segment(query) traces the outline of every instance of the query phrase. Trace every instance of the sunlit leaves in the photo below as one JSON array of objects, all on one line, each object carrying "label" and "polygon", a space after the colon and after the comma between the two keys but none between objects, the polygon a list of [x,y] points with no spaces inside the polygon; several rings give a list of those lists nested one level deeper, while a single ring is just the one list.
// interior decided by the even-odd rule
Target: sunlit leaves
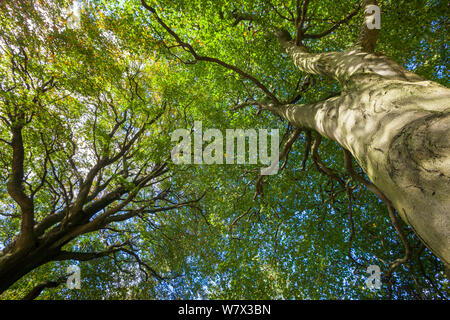
[{"label": "sunlit leaves", "polygon": [[[121,235],[112,230],[86,235],[70,243],[66,247],[81,250],[101,250],[105,244],[133,240],[141,258],[162,274],[172,277],[163,281],[146,275],[130,257],[123,254],[82,264],[84,284],[81,292],[53,289],[43,294],[43,298],[229,298],[243,299],[282,298],[290,299],[353,298],[388,297],[387,286],[381,292],[370,292],[364,287],[365,271],[348,257],[349,246],[354,260],[385,266],[403,253],[401,245],[389,223],[386,210],[379,200],[360,186],[356,188],[353,209],[355,236],[350,244],[349,199],[337,184],[318,172],[309,159],[305,171],[300,170],[306,140],[302,135],[292,149],[286,169],[264,182],[264,197],[254,197],[258,167],[247,165],[178,166],[170,163],[171,177],[159,182],[153,193],[170,188],[191,197],[205,193],[200,203],[194,206],[139,217],[113,226]],[[288,125],[266,112],[256,117],[256,106],[232,111],[232,106],[244,101],[265,99],[265,95],[254,83],[216,64],[198,61],[169,34],[137,0],[113,1],[83,1],[80,29],[68,28],[62,11],[71,1],[38,1],[41,11],[28,0],[0,12],[1,35],[10,42],[13,50],[2,52],[0,67],[2,90],[0,97],[0,114],[4,116],[18,106],[28,115],[35,114],[24,132],[27,151],[26,167],[31,189],[37,186],[43,173],[46,148],[52,148],[53,172],[46,179],[51,186],[60,183],[56,177],[75,179],[69,159],[75,147],[82,155],[71,160],[86,173],[96,155],[114,154],[129,130],[136,131],[161,112],[161,116],[148,126],[122,167],[106,169],[104,173],[112,178],[111,188],[122,184],[131,190],[136,186],[119,174],[122,169],[138,170],[168,158],[171,150],[170,132],[179,128],[191,129],[195,121],[202,121],[204,128],[279,128],[283,133]],[[296,1],[147,0],[163,21],[199,54],[217,58],[254,76],[283,102],[293,97],[306,80],[282,51],[270,32],[272,28],[285,28],[295,35]],[[445,1],[379,1],[382,12],[382,30],[377,49],[425,77],[447,83],[445,76],[447,51],[444,9]],[[357,1],[325,1],[311,1],[306,27],[309,34],[321,33],[355,9]],[[359,14],[323,39],[304,41],[314,52],[342,50],[354,43],[363,13]],[[0,142],[0,214],[17,215],[17,206],[7,197],[5,188],[11,157],[9,146]],[[58,276],[66,263],[52,263],[41,267],[17,284],[9,297],[17,298],[49,275]],[[311,87],[298,98],[300,102],[312,102],[328,97],[340,89],[335,82],[314,76]],[[325,163],[343,176],[342,155],[336,144],[326,141],[319,150]],[[397,297],[412,298],[417,286],[404,268],[396,274]],[[38,221],[53,210],[54,196],[49,188],[44,188],[35,196]],[[17,218],[1,216],[0,238],[3,246],[9,244],[20,226]],[[424,268],[438,280],[441,291],[448,287],[434,258],[425,250],[422,260]],[[23,64],[25,57],[16,49],[24,47],[29,58],[28,73],[11,73],[12,51]],[[57,85],[45,93],[35,89],[53,77]],[[426,279],[419,282],[428,288],[428,297],[440,296]],[[0,139],[10,140],[9,128],[1,122]],[[109,135],[118,119],[125,119],[114,139]],[[150,192],[139,194],[138,202],[152,196]],[[246,13],[251,19],[236,19]],[[26,23],[27,19],[34,22],[34,29]]]}]

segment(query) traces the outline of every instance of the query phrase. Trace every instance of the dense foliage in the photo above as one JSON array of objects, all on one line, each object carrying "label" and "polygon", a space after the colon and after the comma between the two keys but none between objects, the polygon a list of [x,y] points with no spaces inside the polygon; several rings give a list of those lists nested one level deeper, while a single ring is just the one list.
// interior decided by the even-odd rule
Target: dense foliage
[{"label": "dense foliage", "polygon": [[[291,29],[303,1],[151,0],[145,2],[157,12],[153,13],[136,0],[108,1],[82,1],[79,27],[69,26],[66,9],[72,4],[68,1],[1,1],[0,9],[0,249],[9,245],[20,228],[20,208],[8,194],[7,185],[12,163],[11,132],[11,114],[21,115],[25,153],[25,191],[34,196],[37,221],[66,204],[67,195],[78,193],[77,178],[88,173],[97,154],[114,153],[128,136],[144,125],[145,130],[126,157],[105,169],[103,175],[109,177],[109,184],[103,192],[131,183],[124,174],[167,162],[167,172],[155,183],[139,193],[123,212],[138,207],[140,203],[161,193],[156,208],[175,206],[167,210],[140,214],[124,221],[113,222],[99,231],[83,234],[67,244],[65,248],[79,252],[95,252],[115,245],[122,249],[98,259],[87,261],[66,260],[50,262],[30,272],[2,295],[3,299],[20,299],[40,282],[59,278],[65,274],[67,266],[74,264],[81,266],[82,290],[68,290],[64,284],[43,291],[39,299],[361,299],[371,298],[448,299],[448,283],[441,262],[426,249],[408,227],[401,223],[414,251],[410,261],[396,269],[391,277],[382,277],[382,290],[368,290],[365,283],[367,266],[376,264],[385,272],[391,262],[403,254],[403,245],[391,224],[385,205],[361,185],[351,179],[344,168],[342,149],[332,141],[324,140],[319,151],[322,161],[341,178],[333,179],[319,171],[310,157],[303,166],[307,133],[300,135],[277,175],[266,177],[258,183],[260,165],[176,165],[169,160],[173,144],[169,133],[178,128],[192,129],[195,121],[202,121],[203,128],[243,128],[277,128],[282,133],[293,131],[286,122],[256,106],[234,107],[246,101],[266,99],[263,86],[281,101],[313,102],[340,92],[338,84],[317,76],[308,76],[298,71],[269,31],[275,28]],[[448,85],[448,19],[445,14],[448,4],[442,0],[385,1],[379,1],[382,12],[382,27],[377,49],[425,78]],[[353,16],[324,37],[304,40],[314,52],[341,50],[355,42],[363,16],[362,10],[356,11],[359,0],[312,0],[309,5],[305,26],[309,35],[324,32],[355,11]],[[114,136],[109,135],[118,119],[123,119]],[[192,50],[179,45],[178,39],[188,44]],[[217,60],[196,59],[195,55]],[[262,86],[256,84],[247,75],[254,77]]]}]

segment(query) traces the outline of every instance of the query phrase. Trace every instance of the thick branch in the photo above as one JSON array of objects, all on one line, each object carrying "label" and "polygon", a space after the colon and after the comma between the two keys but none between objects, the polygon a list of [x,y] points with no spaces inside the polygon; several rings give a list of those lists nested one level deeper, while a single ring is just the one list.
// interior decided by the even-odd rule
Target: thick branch
[{"label": "thick branch", "polygon": [[317,53],[309,53],[306,47],[300,43],[297,45],[295,41],[293,41],[289,33],[285,30],[279,30],[275,32],[275,34],[279,41],[281,46],[292,59],[297,68],[301,71],[311,74],[321,75],[337,79],[336,72],[336,68],[332,62],[338,60],[342,54],[337,52],[330,52],[315,54]]},{"label": "thick branch", "polygon": [[336,124],[334,121],[330,121],[330,117],[338,109],[344,98],[340,96],[338,97],[333,97],[316,103],[303,105],[295,104],[287,104],[273,110],[279,115],[279,116],[288,121],[295,127],[310,129],[316,131],[322,135],[335,141],[339,141],[336,130]]},{"label": "thick branch", "polygon": [[297,47],[301,42],[304,37],[303,32],[303,28],[307,13],[309,2],[309,0],[304,0],[301,9],[299,5],[297,5],[297,20],[296,24],[297,30],[296,43]]},{"label": "thick branch", "polygon": [[33,202],[31,198],[26,195],[23,188],[24,170],[24,149],[22,133],[22,124],[11,127],[12,137],[11,145],[13,149],[12,168],[11,174],[7,184],[7,189],[10,196],[17,202],[21,209],[22,218],[20,235],[19,238],[19,246],[23,245],[33,240],[34,213]]}]

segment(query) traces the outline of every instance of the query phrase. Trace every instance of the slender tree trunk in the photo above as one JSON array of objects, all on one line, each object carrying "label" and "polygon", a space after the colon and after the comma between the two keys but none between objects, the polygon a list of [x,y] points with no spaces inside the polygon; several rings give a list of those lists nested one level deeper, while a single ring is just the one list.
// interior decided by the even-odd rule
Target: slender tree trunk
[{"label": "slender tree trunk", "polygon": [[304,47],[296,46],[288,39],[280,37],[280,41],[299,69],[308,73],[325,75],[339,81],[343,89],[340,96],[309,105],[287,105],[275,108],[276,113],[296,126],[313,129],[349,150],[376,187],[390,200],[401,217],[416,233],[431,251],[443,261],[447,268],[450,266],[450,89],[431,81],[426,81],[408,71],[390,59],[354,49],[345,51],[320,54],[309,54]]}]

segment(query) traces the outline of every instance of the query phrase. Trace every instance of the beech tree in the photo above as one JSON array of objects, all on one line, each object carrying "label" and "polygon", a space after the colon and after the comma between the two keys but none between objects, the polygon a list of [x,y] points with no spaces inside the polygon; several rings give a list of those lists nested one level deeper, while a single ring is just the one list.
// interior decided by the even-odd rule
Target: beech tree
[{"label": "beech tree", "polygon": [[[61,297],[56,291],[67,277],[59,272],[64,261],[85,261],[90,267],[86,281],[91,288],[98,287],[95,265],[107,269],[109,275],[140,274],[126,286],[105,276],[114,285],[89,297],[147,297],[272,298],[331,298],[348,297],[445,298],[448,283],[443,274],[450,266],[450,91],[445,85],[446,19],[442,1],[328,1],[324,0],[260,1],[157,0],[103,1],[83,1],[78,28],[68,25],[67,1],[2,2],[0,133],[3,247],[0,256],[0,290],[9,298],[35,298],[45,290],[47,297]],[[194,120],[219,129],[273,127],[285,130],[280,146],[281,172],[275,176],[259,176],[259,166],[201,165],[174,165],[170,159],[170,132],[179,128],[192,128]],[[384,288],[376,294],[360,288],[367,266],[382,264]],[[381,9],[381,29],[372,27],[370,5]],[[349,285],[348,276],[356,276],[359,280]],[[63,295],[77,297],[66,290]]]},{"label": "beech tree", "polygon": [[[333,140],[343,147],[345,158],[345,166],[353,178],[362,183],[386,204],[392,221],[405,245],[405,256],[393,263],[393,267],[408,260],[410,253],[405,238],[397,224],[394,211],[412,228],[426,246],[448,266],[450,259],[450,216],[448,212],[450,205],[449,155],[447,151],[450,145],[449,112],[450,91],[440,84],[426,80],[406,69],[386,56],[374,53],[379,32],[377,28],[369,29],[367,19],[363,22],[357,40],[353,46],[341,52],[311,53],[303,43],[303,39],[315,39],[327,36],[355,14],[356,10],[324,32],[316,34],[308,34],[304,24],[308,16],[309,1],[298,4],[293,26],[296,30],[294,40],[286,29],[273,31],[283,48],[299,70],[306,74],[319,75],[338,81],[342,91],[329,99],[309,104],[298,104],[281,101],[257,79],[243,71],[218,59],[201,55],[162,20],[155,9],[142,0],[143,6],[152,13],[157,21],[178,44],[192,55],[193,59],[218,64],[253,82],[265,95],[269,102],[261,101],[245,102],[273,112],[289,122],[297,130],[313,130],[319,134],[315,139],[314,149],[318,148],[322,136]],[[244,20],[257,21],[251,14],[234,12],[235,25]],[[358,175],[352,168],[352,155],[369,178],[370,182]],[[378,1],[363,1],[356,9],[366,8],[370,5],[377,5]],[[323,171],[333,177],[333,173],[322,166]]]},{"label": "beech tree", "polygon": [[[163,140],[154,137],[167,137],[170,131],[164,132],[162,122],[172,108],[155,83],[151,83],[149,76],[150,72],[163,73],[167,65],[151,67],[148,63],[126,58],[124,54],[135,55],[132,51],[113,51],[115,41],[89,26],[82,31],[90,33],[80,37],[71,30],[63,19],[47,21],[43,20],[52,12],[64,17],[61,4],[24,2],[20,3],[2,3],[2,107],[1,111],[2,131],[2,175],[5,182],[1,189],[10,197],[4,203],[5,217],[21,223],[18,232],[3,248],[0,258],[0,292],[4,291],[32,270],[51,261],[86,261],[121,252],[136,260],[149,276],[164,278],[137,255],[133,240],[136,235],[121,238],[103,236],[103,250],[87,252],[72,250],[66,245],[85,234],[112,229],[113,233],[120,234],[126,231],[113,228],[112,224],[171,210],[196,203],[199,197],[179,189],[172,191],[170,185],[169,152],[146,154],[145,149],[158,149]],[[42,290],[65,282],[67,276],[38,284],[25,297],[30,298],[39,295]],[[102,56],[102,50],[112,50],[110,55]]]}]

